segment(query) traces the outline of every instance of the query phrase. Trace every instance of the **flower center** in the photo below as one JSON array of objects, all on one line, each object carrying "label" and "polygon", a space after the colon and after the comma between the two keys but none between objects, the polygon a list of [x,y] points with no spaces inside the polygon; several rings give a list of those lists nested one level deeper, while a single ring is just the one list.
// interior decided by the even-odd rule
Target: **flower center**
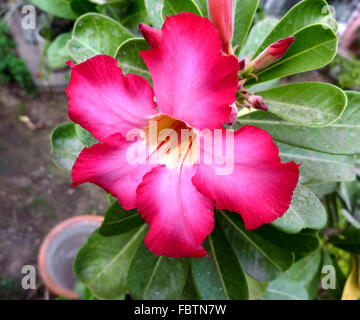
[{"label": "flower center", "polygon": [[159,163],[164,165],[168,168],[176,168],[180,169],[183,165],[190,167],[194,165],[198,158],[197,135],[194,129],[190,127],[184,122],[174,119],[164,114],[160,114],[151,118],[149,121],[149,125],[145,128],[146,140],[150,156],[156,156]]}]

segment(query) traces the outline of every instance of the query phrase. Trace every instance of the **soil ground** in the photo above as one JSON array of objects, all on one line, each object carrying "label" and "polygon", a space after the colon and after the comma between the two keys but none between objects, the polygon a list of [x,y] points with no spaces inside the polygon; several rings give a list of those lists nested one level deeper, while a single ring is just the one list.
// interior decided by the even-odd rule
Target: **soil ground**
[{"label": "soil ground", "polygon": [[[73,216],[85,214],[102,214],[108,205],[104,194],[98,187],[88,184],[72,189],[70,173],[56,166],[51,158],[49,136],[54,127],[69,120],[67,116],[67,101],[65,93],[39,92],[35,98],[31,98],[17,88],[0,86],[0,299],[18,299],[29,298],[29,293],[21,288],[21,270],[24,265],[32,265],[36,266],[37,254],[42,240],[53,226],[65,219]],[[33,131],[25,123],[20,121],[20,116],[27,116],[38,129]]]}]

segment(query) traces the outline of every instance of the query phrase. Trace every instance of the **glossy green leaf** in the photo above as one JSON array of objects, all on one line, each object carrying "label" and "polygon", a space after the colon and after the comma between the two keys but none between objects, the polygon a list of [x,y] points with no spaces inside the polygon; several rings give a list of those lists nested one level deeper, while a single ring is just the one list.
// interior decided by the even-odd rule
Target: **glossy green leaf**
[{"label": "glossy green leaf", "polygon": [[255,232],[246,230],[240,215],[236,213],[228,213],[220,210],[217,214],[222,228],[233,248],[243,267],[245,272],[253,278],[257,280],[266,282],[274,279],[281,274],[291,266],[293,262],[293,256],[292,252],[278,247],[261,237]]},{"label": "glossy green leaf", "polygon": [[75,123],[66,123],[55,128],[51,134],[50,140],[51,142],[51,153],[56,164],[58,165],[66,170],[71,171],[72,167],[80,152],[83,150],[84,146],[79,139],[76,134],[75,129]]},{"label": "glossy green leaf", "polygon": [[246,83],[247,87],[257,83],[265,82],[270,80],[282,78],[287,76],[321,68],[331,62],[336,55],[338,43],[338,38],[332,29],[323,27],[325,25],[318,24],[308,26],[294,34],[295,40],[283,58],[278,62],[261,71],[257,72],[258,80],[252,79]]},{"label": "glossy green leaf", "polygon": [[310,179],[316,177],[317,180],[332,181],[350,181],[354,180],[356,176],[355,169],[355,160],[353,156],[331,155],[288,145],[281,143],[276,143],[279,149],[280,156],[283,162],[295,161],[296,163],[301,164],[300,169],[300,174]]},{"label": "glossy green leaf", "polygon": [[102,237],[99,232],[95,231],[88,239],[86,243],[80,250],[75,260],[74,267],[74,272],[76,279],[83,282],[98,299],[113,299],[120,298],[125,294],[127,289],[126,284],[126,280],[130,265],[138,247],[145,237],[147,227],[144,223],[144,225],[127,233],[112,237]]},{"label": "glossy green leaf", "polygon": [[196,3],[192,0],[163,0],[162,16],[164,17],[166,16],[170,16],[183,12],[190,12],[194,13],[199,16],[201,16],[201,13],[199,8]]},{"label": "glossy green leaf", "polygon": [[71,60],[71,58],[68,52],[66,47],[67,43],[71,37],[73,35],[70,33],[64,33],[60,35],[50,44],[50,45],[47,52],[47,60],[49,67],[53,69],[56,68],[61,68],[66,67],[66,62],[70,60]]},{"label": "glossy green leaf", "polygon": [[360,93],[347,91],[346,94],[348,98],[348,105],[342,115],[340,120],[324,128],[312,128],[300,126],[287,122],[269,113],[261,111],[253,112],[238,119],[240,125],[245,124],[254,125],[263,129],[270,133],[274,139],[278,141],[312,150],[333,154],[356,154],[360,153],[360,122]]},{"label": "glossy green leaf", "polygon": [[355,211],[357,206],[357,202],[360,196],[360,185],[358,180],[353,179],[353,181],[349,182],[344,182],[340,184],[340,187],[339,194],[341,198],[345,204],[347,209],[351,212]]},{"label": "glossy green leaf", "polygon": [[95,13],[90,13],[82,16],[77,20],[74,26],[72,38],[67,45],[69,53],[76,63],[82,62],[96,55],[105,54],[115,57],[118,47],[126,40],[134,36],[124,27],[119,23],[109,17]]},{"label": "glossy green leaf", "polygon": [[97,9],[96,4],[88,0],[70,0],[70,3],[72,11],[76,13],[79,16],[86,13],[93,12],[97,12]]},{"label": "glossy green leaf", "polygon": [[309,190],[305,187],[299,184],[294,192],[292,201],[289,209],[283,216],[283,217],[273,222],[272,225],[281,230],[288,233],[297,233],[306,228],[318,230],[323,228],[326,224],[327,220],[327,217],[325,209],[319,199]]},{"label": "glossy green leaf", "polygon": [[115,56],[118,61],[120,66],[125,74],[130,73],[139,75],[147,79],[151,82],[152,81],[150,73],[146,65],[138,52],[146,50],[150,48],[144,39],[138,38],[133,38],[128,40],[127,40],[119,47]]},{"label": "glossy green leaf", "polygon": [[[179,299],[182,300],[200,300],[200,298],[194,283],[192,272],[189,270],[186,283],[183,291]],[[191,266],[190,264],[189,269]]]},{"label": "glossy green leaf", "polygon": [[84,146],[89,148],[90,147],[95,144],[99,143],[99,141],[94,138],[91,134],[91,133],[86,130],[79,125],[77,123],[75,126],[75,132],[77,136]]},{"label": "glossy green leaf", "polygon": [[146,300],[169,300],[178,299],[183,291],[187,278],[188,260],[172,258],[160,257],[152,254],[143,243],[139,247],[131,264],[127,279],[128,287],[131,295]]},{"label": "glossy green leaf", "polygon": [[337,25],[331,14],[326,1],[324,0],[305,0],[292,7],[281,20],[271,31],[269,34],[259,47],[254,56],[255,57],[268,47],[271,44],[279,40],[293,35],[305,27],[314,24],[324,24],[330,26],[336,31]]},{"label": "glossy green leaf", "polygon": [[145,0],[131,0],[128,7],[120,20],[121,24],[126,27],[130,29],[134,34],[138,32],[138,27],[140,23],[150,24],[150,19],[149,19],[145,4]]},{"label": "glossy green leaf", "polygon": [[141,226],[144,222],[136,210],[127,211],[122,208],[118,202],[113,203],[105,213],[105,218],[99,230],[100,234],[104,236],[109,237],[126,233]]},{"label": "glossy green leaf", "polygon": [[194,0],[194,1],[197,5],[201,12],[202,16],[209,18],[207,17],[209,17],[208,8],[208,0]]},{"label": "glossy green leaf", "polygon": [[309,296],[306,290],[303,286],[297,282],[292,280],[284,279],[281,278],[273,282],[269,283],[267,290],[261,298],[263,300],[308,300]]},{"label": "glossy green leaf", "polygon": [[264,91],[256,92],[256,94],[264,98],[265,102],[269,108],[268,111],[292,123],[305,126],[314,127],[322,127],[327,126],[339,120],[347,105],[347,95],[339,88],[330,84],[317,82],[306,82],[304,83],[296,83],[274,88]]},{"label": "glossy green leaf", "polygon": [[348,252],[356,254],[360,254],[360,229],[347,229],[349,230],[345,230],[338,236],[334,236],[330,237],[329,241],[336,247]]},{"label": "glossy green leaf", "polygon": [[159,29],[161,29],[162,26],[164,21],[163,19],[162,12],[163,4],[163,0],[145,0],[145,6],[150,20],[153,27]]},{"label": "glossy green leaf", "polygon": [[233,42],[233,46],[236,47],[236,51],[239,52],[243,46],[247,37],[249,31],[252,24],[253,19],[259,4],[259,0],[234,0],[234,29]]},{"label": "glossy green leaf", "polygon": [[311,180],[303,184],[304,186],[310,190],[316,195],[321,198],[336,191],[338,187],[338,183],[336,182],[319,181],[315,180]]},{"label": "glossy green leaf", "polygon": [[320,250],[319,250],[299,260],[283,275],[272,282],[269,283],[269,286],[266,292],[262,297],[262,299],[269,300],[304,300],[313,299],[315,296],[320,282],[321,268],[322,255]]},{"label": "glossy green leaf", "polygon": [[259,281],[254,279],[247,275],[246,274],[246,279],[248,284],[249,296],[249,300],[257,300],[261,298],[261,297],[266,291],[268,287],[268,283]]},{"label": "glossy green leaf", "polygon": [[268,17],[258,22],[258,23],[252,28],[246,41],[244,46],[241,51],[240,57],[248,59],[249,57],[253,56],[256,51],[262,42],[276,25],[277,25],[279,20],[271,17]]},{"label": "glossy green leaf", "polygon": [[216,222],[215,228],[204,245],[208,253],[209,257],[191,259],[193,276],[195,285],[201,299],[210,300],[239,300],[248,299],[248,288],[246,278],[238,258],[231,244],[227,238],[224,232]]},{"label": "glossy green leaf", "polygon": [[306,229],[298,233],[294,234],[289,234],[281,231],[277,229],[270,225],[265,225],[252,232],[254,232],[260,237],[278,247],[288,251],[291,251],[297,254],[307,254],[311,252],[316,251],[320,246],[320,240],[317,231]]},{"label": "glossy green leaf", "polygon": [[71,0],[50,0],[52,1],[46,0],[31,0],[32,3],[39,8],[44,11],[52,15],[62,18],[66,19],[75,20],[78,16],[71,8]]}]

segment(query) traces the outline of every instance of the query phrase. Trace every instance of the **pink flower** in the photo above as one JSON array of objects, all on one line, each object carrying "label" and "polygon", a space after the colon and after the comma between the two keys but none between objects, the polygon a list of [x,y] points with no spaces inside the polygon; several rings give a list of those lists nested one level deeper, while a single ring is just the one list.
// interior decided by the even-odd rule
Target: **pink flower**
[{"label": "pink flower", "polygon": [[295,37],[292,36],[278,41],[274,43],[267,48],[253,61],[249,64],[252,68],[252,72],[256,72],[264,69],[278,61],[286,54],[292,44],[295,40]]},{"label": "pink flower", "polygon": [[223,44],[223,51],[227,54],[232,54],[232,42],[234,25],[233,4],[233,0],[208,0],[209,15],[211,19],[218,31]]},{"label": "pink flower", "polygon": [[[153,79],[154,90],[148,81],[137,75],[129,74],[124,76],[115,59],[104,55],[94,57],[72,68],[71,80],[67,91],[69,102],[69,118],[91,132],[100,143],[82,151],[72,169],[73,187],[88,182],[95,183],[117,198],[125,210],[136,208],[150,227],[144,243],[154,254],[172,257],[199,257],[207,255],[201,244],[214,227],[214,201],[218,209],[224,209],[241,213],[247,229],[253,229],[279,218],[288,210],[299,175],[298,165],[293,162],[281,164],[277,148],[270,135],[263,130],[250,126],[245,126],[234,132],[223,129],[222,124],[230,120],[238,86],[238,60],[233,56],[223,56],[221,52],[222,45],[217,31],[210,21],[190,13],[182,13],[166,19],[161,34],[147,27],[141,27],[153,48],[140,53],[148,67]],[[232,174],[217,175],[217,170],[222,166],[216,163],[206,164],[201,160],[204,156],[204,149],[195,147],[199,132],[204,129],[211,133],[220,132],[220,140],[225,147],[228,133],[234,137],[234,159]],[[155,137],[150,134],[152,128],[149,123],[155,123],[159,129],[171,129],[177,133],[186,128],[193,134],[188,145],[180,138],[174,149],[186,149],[179,160],[172,152],[165,152],[160,158],[142,163],[128,161],[145,155],[148,161],[153,155],[147,152],[149,146],[155,151],[161,148],[156,131]],[[129,142],[126,138],[132,128],[142,129],[146,134],[142,137]],[[136,150],[131,158],[127,155],[130,149]]]}]

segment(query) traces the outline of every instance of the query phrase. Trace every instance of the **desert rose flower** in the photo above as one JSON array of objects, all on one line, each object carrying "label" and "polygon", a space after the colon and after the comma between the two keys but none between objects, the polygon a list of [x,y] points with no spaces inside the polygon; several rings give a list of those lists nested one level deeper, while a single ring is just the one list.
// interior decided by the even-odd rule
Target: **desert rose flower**
[{"label": "desert rose flower", "polygon": [[[116,59],[105,55],[96,56],[76,66],[72,65],[72,73],[67,93],[69,100],[69,118],[89,131],[101,142],[82,151],[72,169],[73,187],[88,182],[96,184],[112,194],[127,211],[136,208],[150,228],[144,242],[154,254],[172,257],[201,257],[207,254],[201,243],[212,231],[214,224],[214,206],[241,214],[247,229],[254,229],[283,215],[289,207],[299,176],[298,165],[293,162],[281,163],[278,150],[271,137],[266,131],[252,126],[244,126],[236,131],[224,130],[222,124],[230,121],[238,87],[238,75],[239,65],[236,57],[222,55],[222,44],[216,29],[209,20],[190,13],[183,13],[167,18],[160,32],[144,26],[140,27],[152,49],[140,52],[152,76],[153,87],[141,76],[131,74],[123,75]],[[224,166],[214,161],[207,163],[202,160],[205,156],[203,148],[195,142],[202,139],[199,133],[204,130],[211,133],[213,137],[219,132],[220,148],[213,141],[214,155],[226,145],[228,135],[233,136],[233,170],[228,174],[218,175],[218,169]],[[191,133],[190,139],[171,140],[174,148],[155,157],[152,151],[161,149],[166,141],[159,138],[163,129],[176,134],[186,129]],[[137,128],[145,135],[129,140],[129,132]],[[181,157],[175,150],[181,150]],[[147,159],[141,162],[138,158]]]},{"label": "desert rose flower", "polygon": [[223,51],[227,54],[232,54],[233,52],[232,46],[233,30],[234,26],[233,9],[233,0],[208,0],[208,5],[210,18],[214,24],[218,31],[223,44]]},{"label": "desert rose flower", "polygon": [[287,52],[292,44],[295,40],[295,37],[292,36],[278,41],[274,43],[267,48],[253,61],[246,67],[251,67],[251,71],[255,73],[259,71],[264,69],[280,60]]}]

